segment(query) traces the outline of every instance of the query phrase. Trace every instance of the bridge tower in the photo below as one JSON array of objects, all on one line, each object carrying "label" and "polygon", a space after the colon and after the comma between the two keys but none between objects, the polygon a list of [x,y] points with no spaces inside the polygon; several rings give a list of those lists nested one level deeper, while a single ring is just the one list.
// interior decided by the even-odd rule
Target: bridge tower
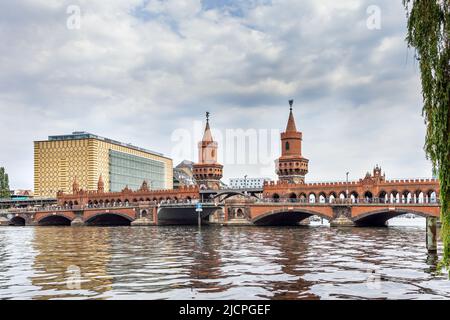
[{"label": "bridge tower", "polygon": [[77,194],[80,190],[80,187],[77,180],[77,177],[75,176],[72,186],[72,192],[73,194]]},{"label": "bridge tower", "polygon": [[206,114],[206,125],[202,141],[199,142],[198,147],[199,150],[198,163],[193,165],[193,175],[201,189],[205,189],[216,190],[220,189],[220,180],[223,174],[223,166],[217,162],[217,154],[218,144],[213,140],[209,122],[209,111]]},{"label": "bridge tower", "polygon": [[97,185],[97,189],[98,193],[104,193],[104,184],[102,176],[102,174],[100,174],[99,179]]},{"label": "bridge tower", "polygon": [[290,110],[289,118],[285,132],[281,133],[281,138],[282,152],[281,157],[276,160],[276,171],[280,181],[284,181],[290,183],[303,184],[305,181],[305,176],[308,172],[308,164],[309,160],[303,157],[301,152],[302,140],[302,133],[297,130],[293,113],[292,108],[294,100],[289,100]]}]

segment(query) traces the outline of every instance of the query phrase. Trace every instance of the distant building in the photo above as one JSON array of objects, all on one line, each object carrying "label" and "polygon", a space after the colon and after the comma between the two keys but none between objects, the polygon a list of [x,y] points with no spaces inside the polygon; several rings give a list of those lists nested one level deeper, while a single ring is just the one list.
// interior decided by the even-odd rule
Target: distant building
[{"label": "distant building", "polygon": [[23,190],[17,189],[19,190],[11,190],[11,199],[26,199],[31,198],[33,197],[33,193],[32,190]]},{"label": "distant building", "polygon": [[183,186],[188,186],[195,185],[196,183],[193,174],[193,167],[194,163],[192,161],[184,160],[173,169],[173,185],[174,189],[177,189]]},{"label": "distant building", "polygon": [[85,132],[74,132],[68,135],[49,136],[47,141],[34,141],[34,195],[38,197],[54,197],[58,191],[71,192],[72,182],[76,180],[80,188],[86,190],[96,190],[99,177],[103,179],[105,192],[111,192],[120,191],[127,186],[133,190],[139,189],[143,181],[147,180],[152,189],[172,189],[173,183],[173,167],[172,160],[159,153],[109,139]]},{"label": "distant building", "polygon": [[271,181],[271,179],[269,178],[230,178],[229,188],[234,189],[255,188],[261,188],[264,186],[264,182],[267,181]]}]

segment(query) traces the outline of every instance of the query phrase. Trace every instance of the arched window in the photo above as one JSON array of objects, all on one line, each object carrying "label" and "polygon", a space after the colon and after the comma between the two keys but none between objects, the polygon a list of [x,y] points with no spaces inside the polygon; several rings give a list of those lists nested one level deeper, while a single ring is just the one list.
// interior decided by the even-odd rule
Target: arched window
[{"label": "arched window", "polygon": [[290,150],[290,146],[289,142],[286,142],[285,147],[286,151]]},{"label": "arched window", "polygon": [[274,202],[279,202],[280,198],[280,196],[279,195],[275,193],[272,197]]}]

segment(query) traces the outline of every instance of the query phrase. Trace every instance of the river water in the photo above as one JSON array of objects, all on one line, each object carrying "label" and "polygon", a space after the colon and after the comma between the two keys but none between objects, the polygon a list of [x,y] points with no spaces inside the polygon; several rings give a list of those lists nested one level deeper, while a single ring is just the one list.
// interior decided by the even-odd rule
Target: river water
[{"label": "river water", "polygon": [[0,228],[0,299],[356,299],[379,298],[402,299],[450,299],[450,282],[445,275],[436,274],[436,257],[428,255],[425,246],[425,229],[423,224],[406,226],[393,224],[388,228],[356,228],[340,229],[323,226],[297,227],[202,227],[200,231],[194,226],[150,227],[8,227]]}]

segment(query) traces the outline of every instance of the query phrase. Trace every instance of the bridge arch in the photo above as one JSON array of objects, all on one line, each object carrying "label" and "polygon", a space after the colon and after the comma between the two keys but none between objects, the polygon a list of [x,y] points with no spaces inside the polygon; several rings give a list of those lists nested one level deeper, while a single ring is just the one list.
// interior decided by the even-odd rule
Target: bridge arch
[{"label": "bridge arch", "polygon": [[291,192],[289,195],[289,199],[293,200],[297,199],[297,194],[295,192]]},{"label": "bridge arch", "polygon": [[428,199],[428,203],[435,203],[437,200],[437,194],[438,194],[435,190],[431,189],[429,190],[428,190],[426,194]]},{"label": "bridge arch", "polygon": [[387,201],[388,194],[387,193],[385,190],[381,190],[378,195],[378,196],[380,203],[386,203]]},{"label": "bridge arch", "polygon": [[326,194],[324,192],[320,192],[319,195],[318,199],[319,201],[317,202],[322,203],[326,203],[327,199]]},{"label": "bridge arch", "polygon": [[39,226],[70,226],[71,224],[72,219],[70,217],[60,213],[55,215],[54,214],[43,216],[45,217],[40,218],[37,222]]},{"label": "bridge arch", "polygon": [[274,210],[263,214],[256,217],[251,220],[252,223],[258,226],[283,226],[290,225],[294,226],[299,224],[303,220],[312,216],[318,216],[325,219],[329,220],[332,218],[328,216],[319,212],[309,210],[305,209],[293,210],[280,209],[278,210]]},{"label": "bridge arch", "polygon": [[401,199],[401,195],[400,194],[397,190],[392,190],[390,194],[389,199],[388,199],[390,203],[399,203]]},{"label": "bridge arch", "polygon": [[328,195],[329,201],[327,202],[331,203],[334,203],[336,200],[337,196],[335,192],[330,192],[329,197]]},{"label": "bridge arch", "polygon": [[305,200],[307,199],[307,195],[303,192],[302,191],[299,195],[300,202],[304,203],[308,201]]},{"label": "bridge arch", "polygon": [[401,192],[401,202],[404,203],[409,203],[411,198],[411,193],[410,191],[406,189]]},{"label": "bridge arch", "polygon": [[417,190],[414,192],[415,196],[415,203],[424,203],[424,197],[425,197],[423,192],[421,191],[423,190]]},{"label": "bridge arch", "polygon": [[359,196],[357,192],[355,191],[351,191],[350,194],[350,198],[352,203],[357,203],[358,201]]},{"label": "bridge arch", "polygon": [[16,216],[9,220],[9,225],[14,226],[25,226],[26,224],[26,219],[20,216]]},{"label": "bridge arch", "polygon": [[88,218],[85,222],[86,225],[91,226],[129,226],[134,219],[125,214],[121,213],[100,212]]},{"label": "bridge arch", "polygon": [[378,210],[371,211],[357,216],[352,218],[352,219],[356,226],[366,227],[367,226],[375,226],[382,227],[386,226],[386,222],[391,219],[408,213],[413,214],[424,217],[428,217],[433,216],[427,213],[415,210],[405,209],[400,209],[398,208],[394,211],[390,211],[386,209]]},{"label": "bridge arch", "polygon": [[366,191],[364,194],[364,198],[366,202],[372,202],[373,197],[373,193],[369,191]]}]

